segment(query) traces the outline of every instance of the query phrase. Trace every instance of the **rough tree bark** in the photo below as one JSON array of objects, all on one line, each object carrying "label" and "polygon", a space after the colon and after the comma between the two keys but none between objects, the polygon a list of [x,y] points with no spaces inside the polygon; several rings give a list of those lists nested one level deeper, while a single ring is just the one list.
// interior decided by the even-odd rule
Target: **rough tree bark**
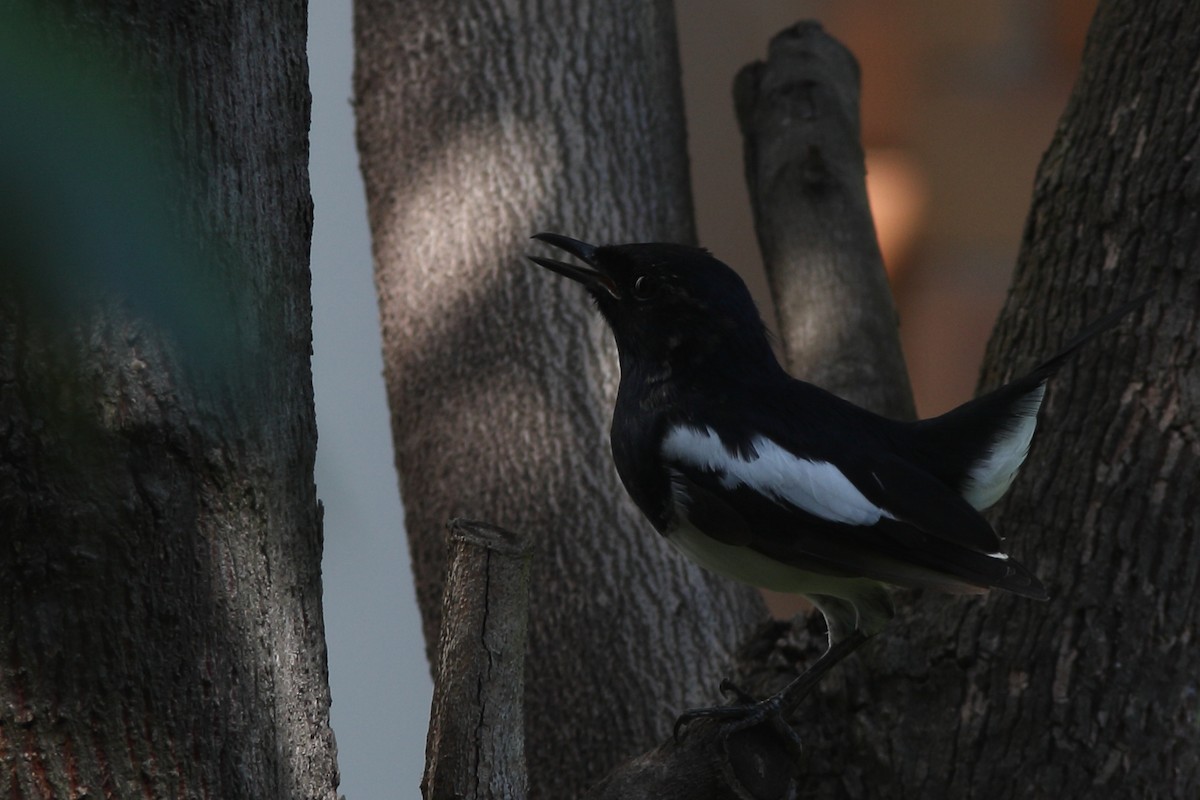
[{"label": "rough tree bark", "polygon": [[308,119],[305,6],[296,2],[163,4],[98,1],[6,4],[0,15],[5,65],[0,246],[0,791],[5,797],[103,797],[334,798],[337,776],[330,728],[320,580],[321,528],[313,478],[315,431],[310,371]]},{"label": "rough tree bark", "polygon": [[[948,775],[947,794],[963,797],[1080,797],[1118,787],[1123,796],[1196,797],[1200,792],[1200,749],[1196,735],[1200,653],[1193,641],[1199,622],[1200,540],[1197,534],[1200,462],[1200,374],[1196,369],[1200,300],[1200,138],[1200,7],[1193,3],[1104,0],[1093,22],[1078,83],[1040,168],[1013,287],[988,351],[982,385],[993,385],[1036,361],[1089,319],[1148,288],[1157,291],[1152,303],[1122,328],[1080,354],[1051,385],[1027,472],[993,519],[1019,556],[1034,564],[1055,598],[1043,605],[1000,596],[970,607],[949,630],[936,631],[928,616],[913,621],[914,647],[931,651],[935,641],[949,642],[962,669],[945,670],[945,660],[928,674],[953,701],[936,717],[926,705],[895,730],[896,774],[907,785],[927,785],[931,775]],[[914,743],[926,729],[938,737],[918,755]]]},{"label": "rough tree bark", "polygon": [[523,261],[531,233],[549,229],[596,242],[693,239],[672,3],[599,0],[566,4],[361,0],[356,5],[356,105],[360,154],[368,198],[397,463],[427,645],[436,645],[445,560],[445,522],[456,515],[484,520],[527,535],[533,546],[526,709],[526,749],[531,797],[574,797],[617,761],[665,737],[675,714],[685,706],[712,702],[716,683],[729,664],[739,636],[766,613],[755,592],[704,574],[667,549],[624,496],[608,454],[607,429],[618,376],[610,337],[579,288],[541,274]]},{"label": "rough tree bark", "polygon": [[523,716],[525,650],[527,636],[530,553],[528,543],[512,532],[472,521],[456,520],[450,524],[449,555],[431,717],[427,747],[427,765],[421,788],[423,797],[433,800],[524,800],[528,793],[524,746]]},{"label": "rough tree bark", "polygon": [[1073,359],[1051,384],[1036,441],[1019,482],[991,516],[1016,556],[1035,566],[1056,599],[1042,605],[999,593],[978,601],[903,594],[897,622],[827,683],[802,712],[807,757],[805,789],[813,797],[1078,797],[1119,789],[1121,796],[1195,796],[1200,782],[1195,734],[1197,653],[1191,641],[1196,625],[1197,541],[1197,377],[1194,368],[1200,271],[1196,194],[1196,88],[1200,83],[1200,11],[1190,5],[1116,0],[1101,4],[1091,33],[1079,83],[1041,167],[1013,289],[988,352],[983,385],[993,385],[1046,357],[1089,319],[1148,287],[1160,292],[1146,309]]}]

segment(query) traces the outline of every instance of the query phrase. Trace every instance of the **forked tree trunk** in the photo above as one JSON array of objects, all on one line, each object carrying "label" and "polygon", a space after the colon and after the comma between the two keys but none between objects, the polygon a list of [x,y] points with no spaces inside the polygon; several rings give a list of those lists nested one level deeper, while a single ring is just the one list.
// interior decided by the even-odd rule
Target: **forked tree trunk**
[{"label": "forked tree trunk", "polygon": [[156,4],[95,2],[7,3],[0,12],[4,54],[0,220],[0,776],[0,795],[11,798],[334,798],[337,777],[331,733],[320,583],[321,526],[313,479],[315,432],[310,370],[308,127],[305,7],[293,2]]},{"label": "forked tree trunk", "polygon": [[1195,797],[1200,789],[1200,749],[1195,738],[1197,589],[1200,562],[1196,369],[1200,271],[1200,180],[1190,166],[1199,157],[1200,9],[1191,3],[1102,2],[1091,32],[1079,82],[1039,172],[1014,286],[988,351],[983,386],[996,385],[1050,354],[1086,322],[1147,288],[1158,292],[1144,310],[1079,353],[1051,383],[1032,451],[1008,498],[990,515],[1014,555],[1034,567],[1054,596],[1044,605],[997,592],[980,601],[905,595],[898,620],[808,706],[801,727],[809,743],[809,789],[814,797],[1009,797],[1154,796]]},{"label": "forked tree trunk", "polygon": [[682,707],[710,701],[739,636],[765,612],[755,592],[703,574],[670,551],[627,500],[610,461],[607,433],[617,378],[612,340],[580,287],[526,264],[530,234],[547,229],[594,242],[693,239],[672,4],[668,1],[596,0],[563,4],[361,0],[356,5],[356,104],[359,146],[369,205],[396,456],[428,648],[437,642],[448,518],[464,515],[521,532],[533,547],[526,694],[526,746],[531,797],[574,797],[618,760],[661,739]]}]

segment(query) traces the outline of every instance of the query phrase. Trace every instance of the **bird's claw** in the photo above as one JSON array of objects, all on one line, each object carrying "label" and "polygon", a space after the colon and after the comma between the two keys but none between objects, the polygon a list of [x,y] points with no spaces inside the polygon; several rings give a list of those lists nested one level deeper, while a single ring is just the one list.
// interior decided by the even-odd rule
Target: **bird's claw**
[{"label": "bird's claw", "polygon": [[724,695],[734,695],[741,704],[746,705],[753,705],[758,702],[756,698],[744,691],[730,679],[727,678],[722,680],[718,690]]},{"label": "bird's claw", "polygon": [[691,709],[683,713],[676,719],[673,729],[674,740],[678,743],[681,739],[681,731],[697,719],[712,719],[718,721],[720,737],[725,738],[735,733],[769,721],[773,729],[787,740],[790,746],[797,752],[803,749],[800,737],[782,716],[783,695],[776,694],[763,700],[757,700],[729,680],[722,680],[720,687],[723,694],[735,694],[739,702],[729,705]]}]

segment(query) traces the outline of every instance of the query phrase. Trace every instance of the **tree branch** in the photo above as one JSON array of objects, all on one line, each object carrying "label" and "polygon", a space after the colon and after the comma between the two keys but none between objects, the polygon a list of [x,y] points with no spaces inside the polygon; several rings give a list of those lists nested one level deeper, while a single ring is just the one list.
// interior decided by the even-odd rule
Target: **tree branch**
[{"label": "tree branch", "polygon": [[445,798],[524,798],[528,795],[524,745],[524,672],[529,590],[530,549],[528,543],[512,532],[479,522],[457,519],[449,524],[449,564],[443,599],[441,633],[425,771],[421,787],[426,800]]},{"label": "tree branch", "polygon": [[750,63],[739,72],[734,85],[735,107],[744,139],[745,166],[759,243],[779,315],[782,341],[790,368],[796,374],[864,407],[897,418],[913,418],[915,411],[897,331],[897,317],[876,238],[867,196],[859,120],[859,68],[852,54],[814,21],[803,21],[773,37],[767,61]]}]

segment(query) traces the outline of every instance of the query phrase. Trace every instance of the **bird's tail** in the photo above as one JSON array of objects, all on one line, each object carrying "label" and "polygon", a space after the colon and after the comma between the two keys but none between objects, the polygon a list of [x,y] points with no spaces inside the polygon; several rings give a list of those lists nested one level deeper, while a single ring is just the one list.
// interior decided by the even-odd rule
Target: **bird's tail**
[{"label": "bird's tail", "polygon": [[955,489],[976,509],[985,509],[1000,499],[1010,486],[1027,453],[1048,380],[1064,362],[1090,340],[1114,327],[1125,317],[1142,306],[1154,293],[1148,292],[1124,304],[1088,325],[1075,336],[1057,353],[1023,376],[940,416],[916,423],[919,450],[930,454],[926,468]]},{"label": "bird's tail", "polygon": [[1141,307],[1153,296],[1154,292],[1149,291],[1125,303],[1086,326],[1079,332],[1056,354],[1043,362],[1030,373],[1026,378],[1034,378],[1043,383],[1056,372],[1067,359],[1093,338],[1113,328],[1124,318]]}]

